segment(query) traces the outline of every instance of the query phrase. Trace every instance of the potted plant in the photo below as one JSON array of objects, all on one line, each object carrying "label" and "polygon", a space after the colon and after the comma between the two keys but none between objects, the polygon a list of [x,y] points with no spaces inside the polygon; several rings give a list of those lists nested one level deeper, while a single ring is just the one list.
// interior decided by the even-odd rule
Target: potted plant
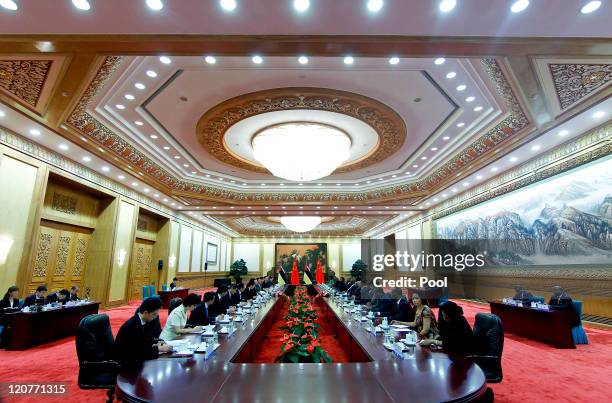
[{"label": "potted plant", "polygon": [[367,268],[367,264],[360,259],[357,259],[352,266],[351,273],[351,275],[355,278],[362,278],[364,275]]},{"label": "potted plant", "polygon": [[246,265],[246,263],[243,259],[239,259],[232,263],[231,267],[230,265],[230,270],[228,274],[229,277],[233,277],[236,283],[240,283],[241,281],[242,276],[244,276],[248,274],[248,269]]}]

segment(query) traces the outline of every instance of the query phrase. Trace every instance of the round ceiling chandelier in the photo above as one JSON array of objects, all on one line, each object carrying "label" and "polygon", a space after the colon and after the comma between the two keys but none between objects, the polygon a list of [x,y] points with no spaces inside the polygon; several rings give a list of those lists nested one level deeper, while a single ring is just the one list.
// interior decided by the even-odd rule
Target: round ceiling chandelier
[{"label": "round ceiling chandelier", "polygon": [[321,217],[317,216],[282,216],[280,220],[283,225],[288,229],[295,232],[307,232],[317,227],[322,222]]},{"label": "round ceiling chandelier", "polygon": [[329,175],[345,161],[349,158],[351,143],[349,136],[343,131],[330,125],[312,122],[289,122],[267,127],[256,134],[252,141],[255,158],[275,176],[292,181],[312,181]]}]

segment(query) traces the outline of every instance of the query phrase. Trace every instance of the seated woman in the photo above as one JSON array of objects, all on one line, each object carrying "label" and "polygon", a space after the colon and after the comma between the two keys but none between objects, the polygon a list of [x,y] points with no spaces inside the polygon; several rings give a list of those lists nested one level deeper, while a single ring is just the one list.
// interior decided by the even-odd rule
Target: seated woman
[{"label": "seated woman", "polygon": [[201,326],[197,326],[193,328],[186,328],[187,320],[187,313],[191,312],[200,302],[201,298],[198,294],[192,293],[185,298],[182,305],[174,309],[170,314],[160,335],[160,339],[165,340],[174,340],[181,334],[202,330]]},{"label": "seated woman", "polygon": [[413,305],[415,309],[415,320],[412,322],[404,322],[395,320],[391,321],[391,324],[401,324],[416,328],[417,332],[422,339],[434,339],[439,334],[437,324],[433,313],[431,309],[420,297],[418,293],[413,293],[412,298]]},{"label": "seated woman", "polygon": [[441,304],[439,308],[439,320],[438,325],[439,333],[438,337],[425,339],[421,341],[421,345],[425,346],[432,345],[442,346],[445,352],[466,355],[473,353],[473,333],[469,324],[463,315],[463,309],[452,301],[448,301]]},{"label": "seated woman", "polygon": [[573,302],[570,296],[564,291],[562,287],[558,286],[554,286],[552,289],[552,294],[548,304],[551,309],[560,310],[573,310]]},{"label": "seated woman", "polygon": [[2,300],[0,300],[0,309],[19,309],[19,288],[16,286],[12,286],[8,288],[8,289]]}]

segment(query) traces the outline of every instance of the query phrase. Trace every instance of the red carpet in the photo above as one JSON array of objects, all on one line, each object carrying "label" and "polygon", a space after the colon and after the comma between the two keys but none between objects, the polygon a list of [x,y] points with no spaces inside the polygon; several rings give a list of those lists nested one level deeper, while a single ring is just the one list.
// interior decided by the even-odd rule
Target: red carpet
[{"label": "red carpet", "polygon": [[[576,350],[559,350],[544,344],[512,335],[506,335],[503,359],[504,379],[502,383],[489,385],[494,389],[497,402],[523,402],[527,401],[548,402],[600,402],[609,401],[612,388],[612,330],[601,330],[585,327],[591,344],[578,346]],[[68,395],[59,397],[4,398],[5,402],[34,402],[34,401],[63,403],[67,400],[75,403],[86,402],[103,402],[105,397],[105,391],[81,391],[77,384],[78,365],[73,337],[23,351],[10,351],[0,350],[0,381],[5,382],[62,382],[68,385]],[[132,315],[137,304],[133,303],[129,305],[104,312],[110,316],[113,333],[117,332],[121,324]],[[459,301],[468,319],[472,323],[476,313],[489,311],[487,306]],[[162,324],[166,322],[167,312],[163,311],[161,316]],[[330,351],[335,360],[340,352]],[[327,349],[329,344],[326,339],[325,344]],[[270,351],[275,348],[271,344]]]}]

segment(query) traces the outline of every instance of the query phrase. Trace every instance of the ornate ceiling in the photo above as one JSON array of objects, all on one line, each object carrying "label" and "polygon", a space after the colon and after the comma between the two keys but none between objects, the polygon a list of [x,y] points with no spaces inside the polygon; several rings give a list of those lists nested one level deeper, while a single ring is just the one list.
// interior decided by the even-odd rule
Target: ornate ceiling
[{"label": "ornate ceiling", "polygon": [[[30,137],[27,126],[15,118],[0,124],[60,153],[50,140],[54,135],[72,144],[66,156],[80,163],[80,150],[107,163],[101,173],[189,214],[209,216],[230,230],[248,236],[288,236],[278,219],[281,215],[316,214],[326,218],[312,236],[357,236],[405,219],[425,209],[432,196],[470,189],[466,178],[581,113],[600,104],[611,96],[612,44],[598,39],[523,39],[386,37],[302,37],[299,42],[290,37],[160,37],[155,41],[125,34],[116,38],[55,36],[31,37],[6,36],[0,44],[0,109],[21,114],[49,132],[49,137]],[[351,158],[330,176],[313,182],[295,183],[276,178],[253,159],[249,141],[258,130],[272,124],[297,119],[337,125],[352,139]],[[308,54],[308,65],[297,63],[297,55]],[[256,64],[250,59],[255,53],[263,56],[263,63]],[[347,53],[355,58],[350,66],[342,62]],[[214,55],[217,63],[206,63],[204,55]],[[316,164],[316,156],[302,156],[296,150],[296,158],[309,158]],[[390,55],[398,58],[398,64],[389,63]]]}]

